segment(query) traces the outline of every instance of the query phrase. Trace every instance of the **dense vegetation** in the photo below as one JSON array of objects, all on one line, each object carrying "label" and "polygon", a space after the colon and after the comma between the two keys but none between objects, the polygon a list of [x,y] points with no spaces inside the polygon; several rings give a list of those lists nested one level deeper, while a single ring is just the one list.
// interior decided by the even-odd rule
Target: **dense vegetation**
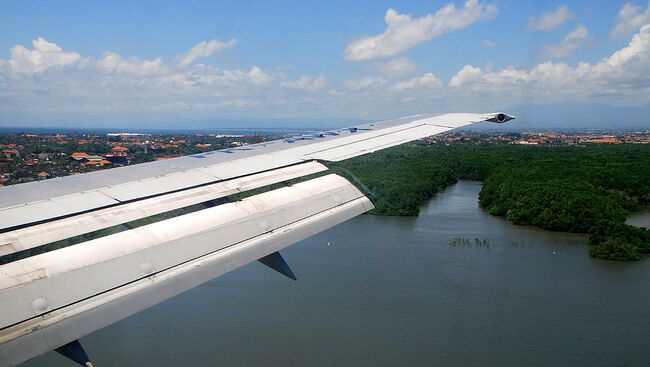
[{"label": "dense vegetation", "polygon": [[382,215],[417,215],[419,206],[441,189],[459,179],[482,180],[484,184],[479,196],[479,204],[494,215],[504,216],[515,224],[536,226],[547,230],[590,233],[590,254],[595,257],[613,260],[639,260],[642,254],[650,254],[650,231],[625,224],[626,215],[650,203],[650,146],[626,144],[622,145],[552,146],[484,145],[457,144],[459,145],[409,146],[399,147],[335,164],[332,168],[356,182],[374,201],[376,208],[372,213]]}]

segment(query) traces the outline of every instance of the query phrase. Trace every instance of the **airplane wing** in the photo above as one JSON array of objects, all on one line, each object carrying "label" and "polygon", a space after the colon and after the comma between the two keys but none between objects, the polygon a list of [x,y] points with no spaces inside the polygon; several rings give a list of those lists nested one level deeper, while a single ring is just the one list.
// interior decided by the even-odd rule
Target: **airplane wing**
[{"label": "airplane wing", "polygon": [[296,278],[277,251],[372,209],[371,202],[344,178],[332,173],[274,190],[272,185],[326,171],[323,161],[339,161],[482,121],[505,122],[515,117],[502,113],[479,114],[460,113],[431,116],[420,115],[188,156],[1,188],[0,196],[0,365],[15,365],[53,349],[83,365],[91,364],[77,339],[251,262],[257,260],[291,278]]}]

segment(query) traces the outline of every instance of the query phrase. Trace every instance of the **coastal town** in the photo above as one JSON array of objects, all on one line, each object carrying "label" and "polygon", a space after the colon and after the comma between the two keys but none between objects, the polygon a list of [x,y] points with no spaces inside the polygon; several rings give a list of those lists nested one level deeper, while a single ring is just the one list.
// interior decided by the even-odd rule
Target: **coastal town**
[{"label": "coastal town", "polygon": [[215,150],[233,148],[279,138],[279,135],[259,134],[190,134],[158,135],[134,133],[82,134],[45,134],[23,133],[21,134],[0,134],[0,186],[4,186],[83,173],[98,170],[172,158]]},{"label": "coastal town", "polygon": [[[0,186],[4,186],[77,174],[98,170],[172,158],[214,150],[234,148],[265,141],[289,137],[291,134],[270,134],[262,133],[240,134],[163,134],[119,133],[60,134],[10,133],[0,134]],[[584,146],[588,144],[650,144],[650,130],[635,131],[573,131],[569,132],[547,131],[493,132],[465,131],[456,131],[425,138],[426,144],[499,144]]]},{"label": "coastal town", "polygon": [[621,144],[625,143],[634,144],[650,144],[650,130],[628,131],[606,131],[600,130],[596,131],[582,130],[564,132],[556,131],[525,131],[502,133],[498,132],[458,131],[432,136],[424,140],[431,144],[440,143],[444,144],[463,143],[488,144],[509,144],[532,145],[547,145],[558,146],[562,145],[575,146],[583,146],[586,144]]}]

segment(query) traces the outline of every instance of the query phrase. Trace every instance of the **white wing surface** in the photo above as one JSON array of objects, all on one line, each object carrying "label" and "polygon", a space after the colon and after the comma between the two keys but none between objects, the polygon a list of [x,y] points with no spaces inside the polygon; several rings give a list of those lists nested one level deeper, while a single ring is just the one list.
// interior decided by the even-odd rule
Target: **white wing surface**
[{"label": "white wing surface", "polygon": [[[339,161],[482,121],[505,122],[515,117],[502,113],[485,114],[449,114],[433,116],[421,115],[211,152],[173,159],[1,188],[0,197],[0,365],[14,365],[53,349],[83,365],[90,363],[77,339],[223,274],[256,260],[296,279],[277,251],[373,208],[371,202],[344,178],[331,174],[274,190],[267,189],[271,185],[327,170],[319,161]],[[249,194],[250,190],[263,188],[267,190],[256,195]]]}]

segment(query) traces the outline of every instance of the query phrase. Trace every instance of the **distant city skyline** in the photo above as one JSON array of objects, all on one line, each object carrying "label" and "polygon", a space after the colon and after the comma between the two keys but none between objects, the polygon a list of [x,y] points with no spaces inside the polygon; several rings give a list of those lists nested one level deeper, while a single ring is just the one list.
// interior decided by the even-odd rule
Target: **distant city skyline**
[{"label": "distant city skyline", "polygon": [[517,115],[519,128],[619,128],[650,127],[650,1],[610,1],[594,4],[588,1],[380,1],[344,2],[197,2],[90,2],[0,1],[0,127],[79,127],[151,129],[216,128],[330,127],[423,113],[508,111]]}]

